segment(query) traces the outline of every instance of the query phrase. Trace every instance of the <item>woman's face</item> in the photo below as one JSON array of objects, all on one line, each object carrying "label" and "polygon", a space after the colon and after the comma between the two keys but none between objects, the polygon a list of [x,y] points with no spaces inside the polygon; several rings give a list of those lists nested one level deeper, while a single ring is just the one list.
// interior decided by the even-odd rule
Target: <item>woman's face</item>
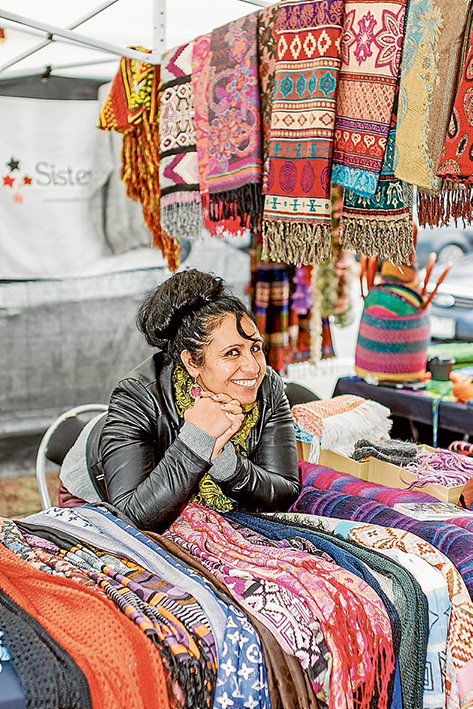
[{"label": "woman's face", "polygon": [[239,334],[236,326],[237,322],[234,314],[227,314],[213,332],[211,341],[204,350],[204,360],[202,365],[194,367],[195,372],[190,372],[193,376],[197,375],[197,380],[204,390],[210,391],[216,394],[223,393],[239,401],[242,405],[255,402],[258,389],[265,374],[266,363],[263,351],[263,340],[257,328],[248,316],[244,315],[240,321],[241,328],[252,340],[246,339]]}]

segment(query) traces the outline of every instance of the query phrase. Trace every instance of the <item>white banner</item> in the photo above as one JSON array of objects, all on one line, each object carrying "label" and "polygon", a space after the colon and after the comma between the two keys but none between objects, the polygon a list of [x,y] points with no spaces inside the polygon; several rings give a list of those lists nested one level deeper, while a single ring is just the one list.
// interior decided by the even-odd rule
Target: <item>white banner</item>
[{"label": "white banner", "polygon": [[[99,108],[97,101],[48,100],[0,96],[0,279],[61,278],[115,270],[116,257],[103,255],[104,247],[89,215],[89,197],[97,134],[101,132],[96,127]],[[147,254],[144,259],[147,265],[162,265],[162,255],[155,251],[149,259]],[[122,254],[121,263],[126,259],[126,254]]]}]

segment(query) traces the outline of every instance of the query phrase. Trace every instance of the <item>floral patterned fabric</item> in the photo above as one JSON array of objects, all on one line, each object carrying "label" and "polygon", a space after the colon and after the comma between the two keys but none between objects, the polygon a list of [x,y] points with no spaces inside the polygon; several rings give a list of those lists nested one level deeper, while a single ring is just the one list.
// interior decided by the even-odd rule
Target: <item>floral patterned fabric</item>
[{"label": "floral patterned fabric", "polygon": [[330,257],[331,227],[330,177],[337,83],[340,65],[340,43],[343,15],[343,0],[283,0],[278,7],[277,43],[275,85],[271,116],[270,153],[263,218],[263,258],[297,265],[315,263]]},{"label": "floral patterned fabric", "polygon": [[356,705],[360,709],[368,709],[376,684],[379,709],[387,706],[387,686],[394,667],[390,620],[380,599],[364,581],[321,557],[293,547],[290,543],[272,541],[257,534],[250,540],[219,515],[200,506],[189,504],[164,535],[185,548],[225,584],[236,599],[270,629],[286,651],[299,657],[317,694],[332,709],[352,709]]},{"label": "floral patterned fabric", "polygon": [[395,174],[397,178],[426,190],[438,191],[439,181],[435,175],[450,116],[469,2],[464,0],[410,0],[401,68],[399,112],[396,136],[396,151]]},{"label": "floral patterned fabric", "polygon": [[248,223],[255,226],[259,220],[261,208],[262,155],[260,105],[256,49],[257,17],[255,13],[212,31],[210,45],[210,76],[208,86],[208,165],[209,217],[211,221],[219,222],[228,216],[238,219],[242,228]]},{"label": "floral patterned fabric", "polygon": [[341,46],[342,59],[337,100],[332,176],[332,181],[364,197],[369,197],[375,194],[385,151],[394,100],[404,32],[404,21],[406,0],[393,0],[383,3],[367,0],[349,0],[345,5],[345,13]]}]

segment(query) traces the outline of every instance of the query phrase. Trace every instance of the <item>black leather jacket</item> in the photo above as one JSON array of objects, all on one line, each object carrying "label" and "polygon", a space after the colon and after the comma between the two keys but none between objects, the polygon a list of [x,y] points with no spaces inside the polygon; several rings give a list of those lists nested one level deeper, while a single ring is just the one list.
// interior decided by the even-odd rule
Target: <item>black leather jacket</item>
[{"label": "black leather jacket", "polygon": [[[174,365],[165,363],[162,353],[158,352],[137,367],[117,385],[112,393],[107,418],[90,433],[87,447],[88,466],[95,485],[105,499],[123,512],[140,528],[160,532],[170,525],[183,509],[197,489],[199,481],[212,464],[197,455],[177,436],[183,423],[179,417],[174,403],[171,376]],[[218,482],[225,494],[236,502],[236,506],[249,510],[287,510],[299,493],[294,427],[282,380],[269,366],[257,395],[259,416],[247,439],[247,459],[238,453],[235,473],[228,480]]]}]

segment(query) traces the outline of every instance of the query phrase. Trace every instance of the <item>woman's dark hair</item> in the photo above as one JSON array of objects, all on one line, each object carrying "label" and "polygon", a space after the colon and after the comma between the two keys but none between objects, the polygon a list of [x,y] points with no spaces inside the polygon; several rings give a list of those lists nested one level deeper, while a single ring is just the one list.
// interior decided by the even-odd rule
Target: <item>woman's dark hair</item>
[{"label": "woman's dark hair", "polygon": [[236,327],[240,335],[246,339],[253,339],[242,329],[241,320],[246,314],[256,326],[254,316],[241,300],[232,294],[220,277],[194,269],[189,269],[173,275],[146,295],[138,310],[136,321],[138,329],[142,332],[150,346],[160,348],[174,364],[183,364],[180,357],[181,351],[188,350],[197,366],[203,363],[203,350],[210,342],[213,331],[227,314],[233,314],[236,319]]}]

